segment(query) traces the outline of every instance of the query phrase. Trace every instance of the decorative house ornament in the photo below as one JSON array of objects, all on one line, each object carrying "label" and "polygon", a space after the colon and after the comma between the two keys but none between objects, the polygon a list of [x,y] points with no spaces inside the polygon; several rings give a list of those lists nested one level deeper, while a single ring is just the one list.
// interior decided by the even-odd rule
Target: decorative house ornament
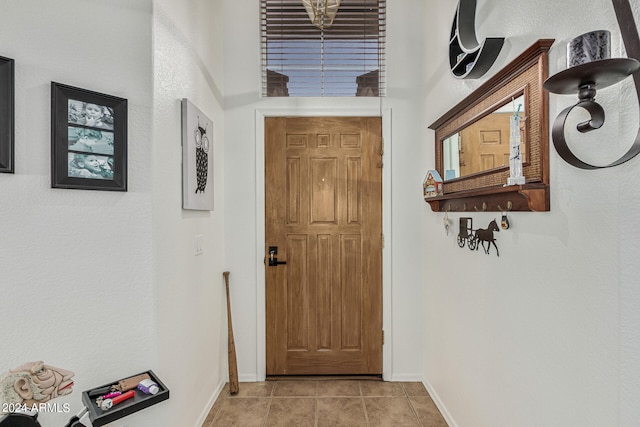
[{"label": "decorative house ornament", "polygon": [[330,27],[332,25],[341,2],[341,0],[302,0],[302,2],[312,23],[318,28],[323,29]]},{"label": "decorative house ornament", "polygon": [[608,58],[610,52],[608,36],[605,31],[597,31],[580,36],[573,40],[568,47],[568,62],[569,68],[556,74],[545,81],[543,86],[547,91],[559,94],[573,94],[577,92],[579,99],[578,103],[563,110],[554,121],[552,129],[553,143],[560,157],[568,163],[577,168],[590,170],[617,166],[631,159],[640,153],[640,127],[632,146],[620,158],[606,165],[593,165],[580,160],[570,149],[565,138],[565,127],[568,116],[574,108],[579,107],[587,111],[590,116],[589,120],[579,123],[576,127],[579,132],[586,133],[599,129],[604,124],[605,116],[604,108],[595,101],[596,89],[602,89],[620,82],[632,74],[639,105],[640,101],[640,39],[629,0],[612,0],[623,42],[628,58]]},{"label": "decorative house ornament", "polygon": [[443,181],[439,173],[435,170],[428,170],[427,174],[423,183],[423,190],[425,199],[429,198],[443,195]]}]

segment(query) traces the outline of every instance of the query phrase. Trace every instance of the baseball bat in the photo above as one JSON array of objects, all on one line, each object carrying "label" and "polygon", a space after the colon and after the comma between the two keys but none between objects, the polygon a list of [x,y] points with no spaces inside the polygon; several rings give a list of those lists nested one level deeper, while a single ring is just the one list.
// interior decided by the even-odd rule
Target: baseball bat
[{"label": "baseball bat", "polygon": [[228,321],[228,358],[229,374],[230,394],[233,395],[237,394],[239,390],[237,366],[236,353],[233,331],[232,324],[232,320],[230,303],[229,284],[229,272],[225,271],[223,274],[225,282],[226,290],[227,313]]}]

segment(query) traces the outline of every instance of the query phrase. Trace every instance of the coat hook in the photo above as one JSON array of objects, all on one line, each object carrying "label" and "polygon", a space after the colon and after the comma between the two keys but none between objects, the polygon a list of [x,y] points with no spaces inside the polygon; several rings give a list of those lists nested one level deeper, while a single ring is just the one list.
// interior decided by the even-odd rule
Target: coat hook
[{"label": "coat hook", "polygon": [[508,201],[507,208],[506,210],[501,207],[501,205],[497,205],[499,211],[511,211],[513,206],[512,202],[510,201]]},{"label": "coat hook", "polygon": [[483,202],[482,207],[482,209],[478,209],[477,206],[474,206],[474,208],[475,210],[480,212],[481,211],[483,212],[487,210],[487,206],[486,202]]}]

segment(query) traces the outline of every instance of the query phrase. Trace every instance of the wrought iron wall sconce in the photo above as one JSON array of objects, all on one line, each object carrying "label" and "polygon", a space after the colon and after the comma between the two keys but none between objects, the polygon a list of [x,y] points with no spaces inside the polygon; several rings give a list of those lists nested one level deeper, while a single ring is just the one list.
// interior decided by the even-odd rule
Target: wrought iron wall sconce
[{"label": "wrought iron wall sconce", "polygon": [[[555,148],[562,159],[573,166],[583,169],[600,169],[619,165],[629,160],[640,153],[640,127],[633,144],[623,156],[607,165],[598,166],[587,163],[579,159],[568,147],[565,137],[565,126],[568,115],[574,108],[579,107],[587,111],[592,119],[577,124],[577,131],[584,133],[598,129],[604,124],[605,116],[604,110],[595,100],[596,91],[615,84],[633,74],[638,101],[640,106],[640,73],[636,73],[640,68],[640,41],[630,5],[628,0],[612,0],[624,44],[629,58],[594,58],[588,55],[587,62],[580,63],[556,74],[545,81],[543,87],[550,92],[561,94],[569,94],[578,93],[578,103],[563,110],[555,119],[552,129],[552,137]],[[603,39],[600,32],[585,34],[579,38],[590,38],[597,43]],[[601,48],[601,52],[609,51]]]}]

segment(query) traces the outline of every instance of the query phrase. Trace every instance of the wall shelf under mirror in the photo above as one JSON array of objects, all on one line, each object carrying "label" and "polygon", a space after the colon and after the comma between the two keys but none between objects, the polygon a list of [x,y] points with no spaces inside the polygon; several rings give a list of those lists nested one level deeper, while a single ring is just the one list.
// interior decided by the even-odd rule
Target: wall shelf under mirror
[{"label": "wall shelf under mirror", "polygon": [[[548,75],[548,52],[554,39],[540,39],[428,127],[435,131],[435,147],[436,169],[444,179],[442,196],[425,198],[433,211],[549,211],[549,181],[548,160],[549,142],[548,97],[542,86]],[[522,121],[520,150],[522,154],[522,168],[525,184],[505,186],[510,175],[509,162],[509,129],[501,116],[513,116],[519,114]],[[470,128],[479,135],[473,138],[468,137]],[[452,154],[446,152],[453,151],[450,147],[457,147],[458,151]]]},{"label": "wall shelf under mirror", "polygon": [[495,212],[518,211],[549,211],[549,205],[548,186],[541,183],[533,183],[524,185],[498,186],[457,192],[431,198],[427,200],[434,212],[467,212],[482,211]]}]

